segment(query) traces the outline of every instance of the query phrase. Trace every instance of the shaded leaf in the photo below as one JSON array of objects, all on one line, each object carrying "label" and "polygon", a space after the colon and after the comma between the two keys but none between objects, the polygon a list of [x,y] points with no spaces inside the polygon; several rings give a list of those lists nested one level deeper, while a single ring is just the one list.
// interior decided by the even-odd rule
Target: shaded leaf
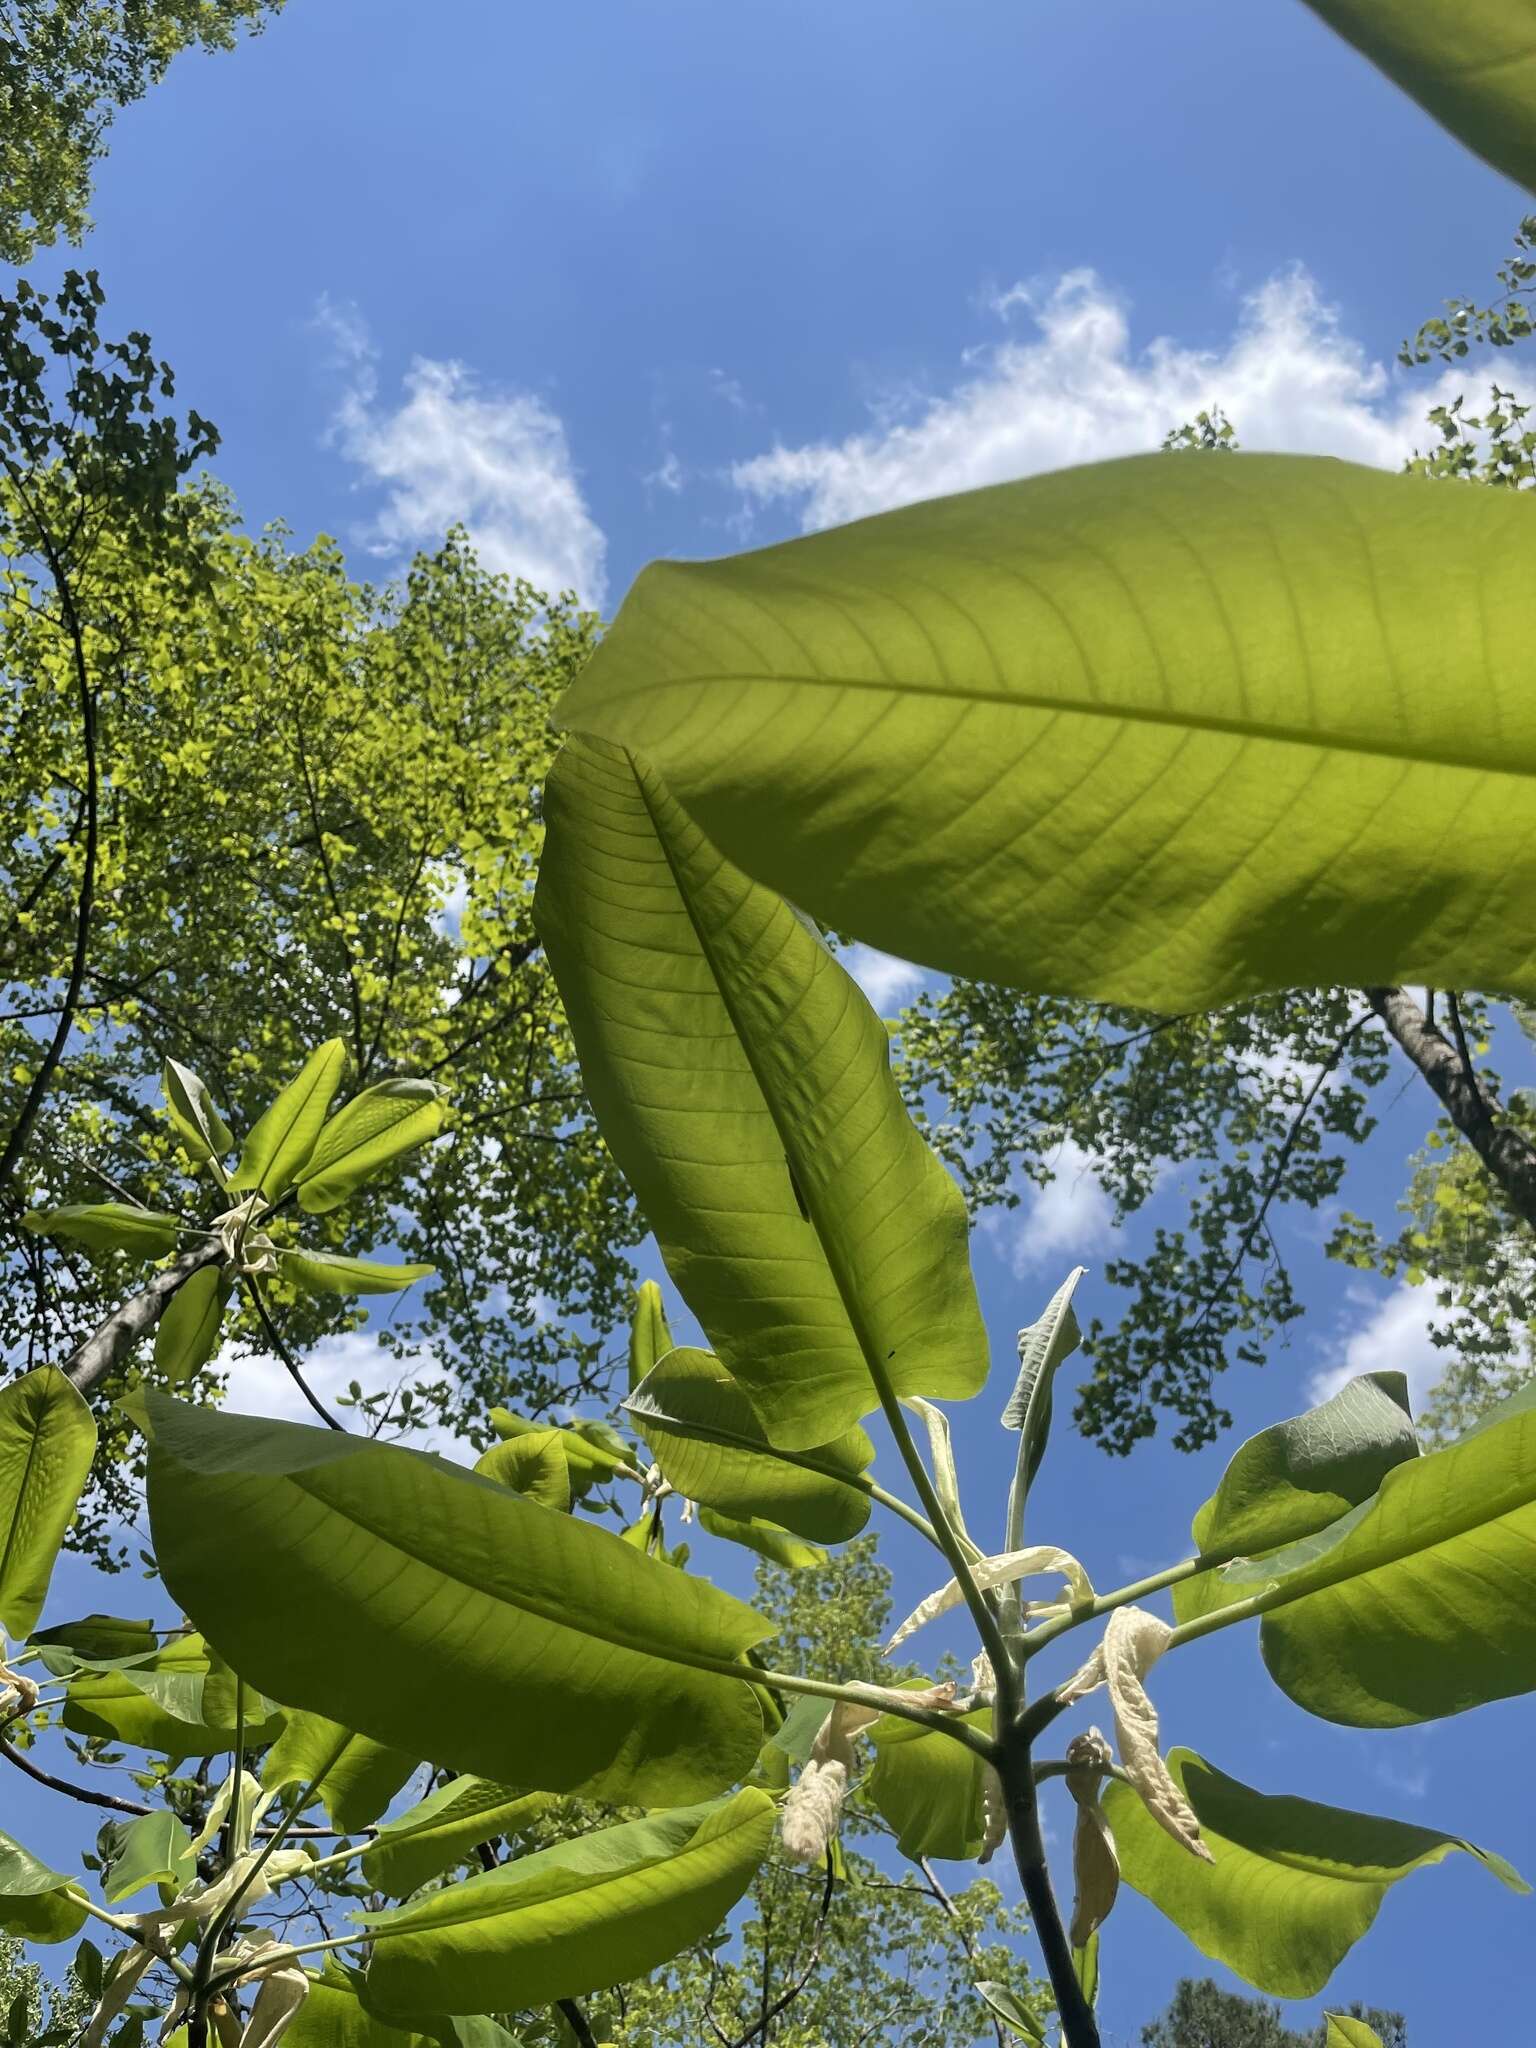
[{"label": "shaded leaf", "polygon": [[[876,1751],[875,1764],[865,1783],[868,1795],[884,1819],[896,1830],[900,1852],[914,1860],[925,1856],[948,1860],[974,1860],[986,1836],[983,1806],[985,1765],[980,1757],[952,1737],[889,1714],[876,1721],[868,1733]],[[985,1708],[958,1719],[990,1733],[993,1711]]]},{"label": "shaded leaf", "polygon": [[403,1897],[470,1854],[479,1843],[523,1830],[555,1804],[551,1794],[522,1792],[480,1777],[462,1776],[448,1781],[401,1815],[384,1823],[361,1861],[366,1882],[382,1892]]},{"label": "shaded leaf", "polygon": [[188,1155],[197,1164],[220,1161],[233,1143],[231,1130],[218,1114],[207,1086],[194,1071],[173,1059],[166,1059],[162,1070],[161,1085],[170,1120]]},{"label": "shaded leaf", "polygon": [[320,1800],[332,1824],[344,1833],[353,1834],[374,1822],[418,1765],[418,1756],[382,1745],[311,1712],[293,1711],[263,1763],[260,1782],[267,1791],[295,1786],[314,1786],[311,1796]]},{"label": "shaded leaf", "polygon": [[778,1525],[759,1519],[741,1519],[724,1514],[708,1506],[699,1509],[699,1524],[706,1532],[718,1538],[736,1543],[788,1569],[803,1569],[827,1562],[827,1551],[792,1534]]},{"label": "shaded leaf", "polygon": [[1046,2038],[1043,2024],[1004,1983],[979,1979],[975,1987],[982,2000],[1011,2035],[1043,2046]]},{"label": "shaded leaf", "polygon": [[21,1936],[32,1942],[51,1944],[74,1938],[86,1920],[85,1910],[69,1894],[76,1881],[42,1863],[13,1838],[0,1833],[0,1932]]},{"label": "shaded leaf", "polygon": [[178,1894],[185,1890],[197,1873],[189,1832],[175,1814],[167,1810],[156,1810],[132,1820],[123,1828],[103,1894],[110,1906],[151,1884],[169,1884]]},{"label": "shaded leaf", "polygon": [[1023,1463],[1026,1485],[1033,1481],[1047,1446],[1052,1416],[1054,1377],[1061,1364],[1076,1351],[1082,1337],[1072,1305],[1073,1294],[1087,1269],[1075,1267],[1038,1320],[1018,1333],[1019,1369],[1014,1388],[1001,1418],[1004,1428],[1020,1431],[1024,1439]]},{"label": "shaded leaf", "polygon": [[647,1280],[637,1290],[635,1308],[630,1327],[627,1366],[627,1385],[631,1394],[660,1360],[675,1347],[666,1318],[661,1290],[655,1282]]},{"label": "shaded leaf", "polygon": [[[232,1711],[210,1720],[205,1699],[211,1657],[201,1636],[194,1633],[169,1638],[151,1657],[100,1670],[82,1670],[69,1679],[61,1715],[65,1726],[75,1733],[107,1737],[165,1754],[172,1759],[216,1754],[233,1746],[234,1722]],[[246,1741],[252,1746],[273,1742],[282,1731],[283,1714],[250,1688],[246,1697]]]},{"label": "shaded leaf", "polygon": [[881,1361],[897,1393],[966,1397],[987,1375],[987,1345],[969,1269],[965,1207],[957,1187],[912,1126],[890,1071],[888,1035],[856,984],[794,910],[721,859],[657,776],[612,747],[585,740],[565,746],[545,785],[547,836],[535,914],[563,999],[598,1122],[656,1234],[669,1272],[776,1444],[795,1450],[829,1442],[878,1405],[863,1346]]}]

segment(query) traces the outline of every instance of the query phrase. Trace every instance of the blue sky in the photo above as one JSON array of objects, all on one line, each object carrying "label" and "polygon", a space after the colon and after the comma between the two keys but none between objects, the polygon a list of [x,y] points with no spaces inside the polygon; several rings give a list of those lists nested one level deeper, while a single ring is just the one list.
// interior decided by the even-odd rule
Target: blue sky
[{"label": "blue sky", "polygon": [[[1250,446],[1311,449],[1392,466],[1415,444],[1426,405],[1472,379],[1394,369],[1396,343],[1449,294],[1483,292],[1523,210],[1521,195],[1465,154],[1291,0],[1228,1],[903,0],[577,1],[557,8],[291,0],[286,16],[236,56],[182,59],[164,87],[118,122],[88,248],[119,326],[147,326],[191,402],[223,428],[221,467],[253,526],[274,518],[341,537],[360,573],[383,576],[461,517],[494,562],[612,606],[651,555],[719,553],[934,492],[1145,447],[1200,405],[1222,402]],[[1192,1648],[1155,1675],[1165,1732],[1265,1790],[1298,1790],[1459,1830],[1536,1871],[1529,1706],[1495,1707],[1471,1722],[1369,1738],[1308,1720],[1268,1685],[1251,1638],[1235,1633]],[[1407,2011],[1414,2048],[1439,2048],[1528,2032],[1528,1996],[1511,1959],[1536,1922],[1466,1858],[1402,1885],[1334,1989]],[[995,1343],[997,1389],[956,1421],[981,1526],[1001,1524],[1006,1447],[991,1424],[1009,1380],[1011,1341],[1077,1257],[1094,1267],[1112,1246],[1102,1196],[1069,1158],[1055,1186],[1001,1230],[977,1235],[977,1271]],[[1101,1585],[1172,1559],[1231,1447],[1183,1460],[1158,1443],[1118,1466],[1063,1434],[1047,1468],[1037,1526],[1082,1552]],[[1234,1377],[1230,1397],[1245,1431],[1306,1404],[1309,1386],[1344,1369],[1428,1365],[1420,1300],[1327,1267],[1308,1219],[1281,1225],[1312,1312],[1265,1373]],[[1140,1900],[1124,1897],[1105,1939],[1108,2038],[1128,2044],[1199,1958]],[[1349,1190],[1349,1206],[1386,1217],[1427,1119],[1416,1087],[1392,1109]],[[135,1604],[125,1587],[86,1588],[74,1566],[54,1605]],[[888,1553],[917,1597],[933,1574],[896,1539]],[[890,999],[900,975],[866,961],[870,988]],[[54,1825],[26,1795],[14,1824]]]}]

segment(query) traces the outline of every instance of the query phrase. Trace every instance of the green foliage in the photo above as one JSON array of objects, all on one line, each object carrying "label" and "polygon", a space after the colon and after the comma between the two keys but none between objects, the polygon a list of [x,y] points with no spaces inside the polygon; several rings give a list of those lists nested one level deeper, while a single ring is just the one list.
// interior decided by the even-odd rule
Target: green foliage
[{"label": "green foliage", "polygon": [[106,153],[106,134],[117,111],[135,101],[163,77],[173,57],[190,46],[213,50],[232,48],[242,28],[257,33],[285,0],[83,0],[9,0],[0,15],[0,261],[19,266],[61,235],[78,244],[90,224],[87,216],[93,171]]},{"label": "green foliage", "polygon": [[41,1611],[53,1566],[94,1452],[97,1433],[88,1406],[61,1373],[42,1367],[0,1388],[0,1627],[20,1638],[29,1633]]},{"label": "green foliage", "polygon": [[1403,2015],[1355,2006],[1348,2015],[1331,2016],[1318,2028],[1298,2032],[1286,2026],[1278,2006],[1221,1989],[1211,1980],[1182,1979],[1166,2012],[1141,2030],[1141,2048],[1368,2048],[1368,2037],[1362,2035],[1357,2045],[1343,2029],[1345,2025],[1368,2025],[1379,2037],[1379,2048],[1408,2048],[1408,2037]]}]

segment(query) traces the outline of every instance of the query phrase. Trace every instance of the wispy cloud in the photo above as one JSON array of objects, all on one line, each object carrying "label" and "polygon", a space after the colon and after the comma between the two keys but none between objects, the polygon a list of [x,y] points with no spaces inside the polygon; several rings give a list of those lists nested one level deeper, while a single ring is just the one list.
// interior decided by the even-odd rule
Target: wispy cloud
[{"label": "wispy cloud", "polygon": [[1088,1154],[1071,1139],[1066,1139],[1050,1161],[1055,1177],[1032,1195],[1022,1219],[1001,1225],[1008,1260],[1015,1277],[1026,1278],[1047,1267],[1061,1267],[1054,1279],[1063,1278],[1066,1266],[1106,1246],[1113,1234],[1113,1202],[1093,1172]]},{"label": "wispy cloud", "polygon": [[381,394],[376,350],[359,310],[322,299],[314,324],[330,343],[330,365],[344,379],[329,438],[362,475],[363,487],[377,495],[377,508],[360,538],[375,552],[388,557],[439,544],[451,523],[466,525],[487,567],[527,581],[549,594],[573,588],[587,604],[600,607],[606,598],[606,539],[586,505],[562,420],[534,392],[488,385],[461,361],[415,357],[404,375],[395,403]]},{"label": "wispy cloud", "polygon": [[790,503],[807,531],[932,496],[1088,461],[1157,448],[1167,430],[1218,402],[1233,420],[1247,449],[1318,452],[1391,468],[1429,438],[1423,415],[1439,396],[1468,382],[1461,370],[1435,382],[1399,373],[1370,355],[1345,329],[1309,274],[1298,266],[1276,276],[1242,301],[1232,335],[1219,349],[1195,349],[1166,337],[1134,350],[1127,308],[1093,270],[1077,269],[1046,286],[1027,282],[987,294],[983,304],[1010,329],[1005,339],[967,350],[955,379],[917,399],[905,391],[896,405],[871,407],[868,426],[840,440],[775,446],[733,466],[732,479],[749,504]]},{"label": "wispy cloud", "polygon": [[875,1009],[882,1016],[890,1016],[921,988],[927,977],[924,969],[859,942],[839,951],[840,963],[859,984]]},{"label": "wispy cloud", "polygon": [[1347,1292],[1351,1307],[1338,1335],[1329,1346],[1329,1360],[1309,1380],[1309,1398],[1315,1403],[1331,1397],[1351,1378],[1369,1371],[1396,1370],[1405,1373],[1415,1410],[1445,1371],[1446,1355],[1431,1342],[1430,1329],[1436,1309],[1433,1289],[1400,1282],[1384,1295],[1353,1286]]}]

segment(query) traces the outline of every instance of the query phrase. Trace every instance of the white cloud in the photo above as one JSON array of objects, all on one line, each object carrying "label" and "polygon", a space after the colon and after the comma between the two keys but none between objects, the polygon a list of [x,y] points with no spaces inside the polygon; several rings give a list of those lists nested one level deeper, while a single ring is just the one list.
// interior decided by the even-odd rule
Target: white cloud
[{"label": "white cloud", "polygon": [[463,362],[416,357],[403,378],[403,396],[393,407],[380,397],[375,350],[357,310],[321,301],[315,325],[332,343],[332,363],[347,379],[329,438],[381,494],[380,507],[366,530],[365,543],[382,556],[438,545],[451,523],[465,524],[485,565],[552,594],[573,587],[586,603],[600,608],[606,598],[605,537],[587,508],[561,419],[532,392],[488,386]]},{"label": "white cloud", "polygon": [[[365,1328],[320,1339],[300,1360],[304,1378],[324,1407],[351,1429],[361,1427],[355,1414],[338,1408],[338,1400],[355,1380],[369,1393],[399,1381],[403,1367]],[[233,1411],[311,1424],[321,1421],[279,1358],[265,1353],[238,1358],[223,1355],[214,1362],[228,1374],[227,1406]],[[436,1451],[460,1462],[473,1463],[476,1453],[467,1443],[438,1426],[430,1426],[403,1439],[413,1449]],[[388,1440],[395,1434],[386,1426],[383,1435]]]},{"label": "white cloud", "polygon": [[1046,1265],[1065,1266],[1108,1244],[1113,1233],[1113,1205],[1110,1197],[1092,1171],[1088,1154],[1071,1139],[1064,1140],[1051,1162],[1055,1177],[1034,1194],[1023,1220],[1014,1227],[1008,1256],[1014,1276],[1024,1278]]},{"label": "white cloud", "polygon": [[874,1008],[882,1016],[892,1015],[922,986],[927,977],[924,969],[859,942],[840,951],[839,962],[858,983]]},{"label": "white cloud", "polygon": [[1370,1371],[1395,1370],[1406,1374],[1412,1403],[1416,1412],[1445,1369],[1446,1357],[1431,1341],[1430,1328],[1436,1309],[1433,1289],[1399,1282],[1385,1297],[1356,1286],[1348,1290],[1348,1297],[1358,1313],[1354,1328],[1343,1331],[1333,1347],[1335,1361],[1319,1369],[1309,1381],[1309,1398],[1314,1404],[1331,1397],[1351,1378]]},{"label": "white cloud", "polygon": [[1233,421],[1245,449],[1319,452],[1392,469],[1434,437],[1423,421],[1428,406],[1469,381],[1461,370],[1429,383],[1374,360],[1342,327],[1311,276],[1299,266],[1273,278],[1243,300],[1233,333],[1221,348],[1194,349],[1165,337],[1134,351],[1126,309],[1093,270],[1073,270],[1048,288],[1024,283],[989,295],[985,305],[999,317],[1028,316],[1035,332],[966,352],[962,374],[948,389],[872,410],[871,426],[840,441],[776,447],[734,466],[731,478],[750,503],[797,503],[806,531],[910,502],[1091,460],[1156,449],[1168,430],[1217,403]]}]

